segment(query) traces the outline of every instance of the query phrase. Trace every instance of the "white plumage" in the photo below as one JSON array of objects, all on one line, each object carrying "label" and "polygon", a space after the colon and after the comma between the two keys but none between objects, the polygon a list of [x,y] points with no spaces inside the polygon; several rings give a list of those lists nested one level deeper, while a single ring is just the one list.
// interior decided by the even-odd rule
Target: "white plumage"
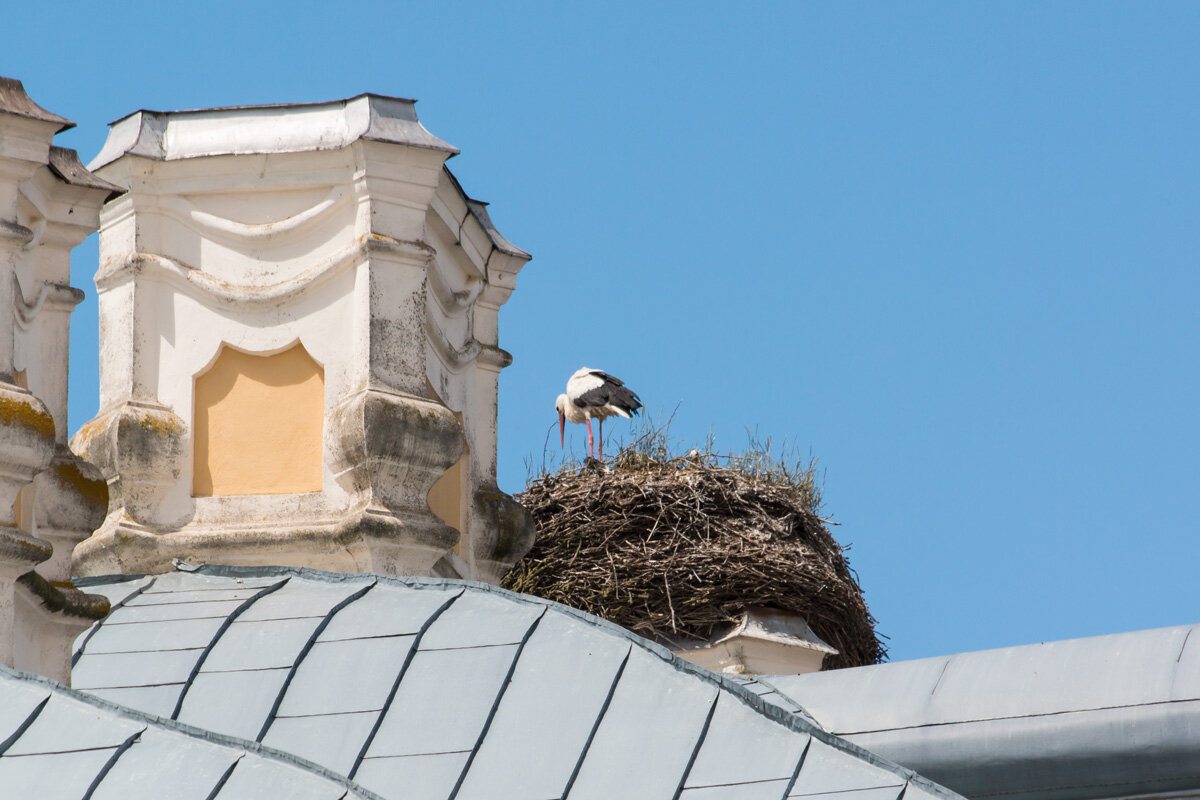
[{"label": "white plumage", "polygon": [[621,380],[600,370],[581,368],[575,372],[567,382],[565,393],[558,396],[556,403],[560,426],[560,446],[565,442],[565,422],[586,423],[588,430],[589,458],[594,453],[591,419],[597,419],[599,426],[599,440],[598,457],[603,458],[603,419],[613,416],[630,417],[637,414],[642,404],[637,394],[626,388]]}]

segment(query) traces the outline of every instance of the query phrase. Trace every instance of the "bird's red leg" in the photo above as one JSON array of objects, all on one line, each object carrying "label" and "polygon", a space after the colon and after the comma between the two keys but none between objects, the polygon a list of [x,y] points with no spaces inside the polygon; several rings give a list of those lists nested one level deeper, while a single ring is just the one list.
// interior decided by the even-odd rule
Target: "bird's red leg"
[{"label": "bird's red leg", "polygon": [[591,426],[591,419],[589,416],[586,421],[588,432],[589,457],[593,456],[594,452],[594,443],[593,434]]},{"label": "bird's red leg", "polygon": [[603,416],[598,421],[598,447],[599,459],[603,461]]}]

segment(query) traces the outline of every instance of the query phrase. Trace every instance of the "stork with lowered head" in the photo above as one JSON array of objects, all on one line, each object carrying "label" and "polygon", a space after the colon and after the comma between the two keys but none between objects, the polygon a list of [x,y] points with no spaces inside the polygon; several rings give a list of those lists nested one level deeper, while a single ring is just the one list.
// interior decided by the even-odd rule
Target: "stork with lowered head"
[{"label": "stork with lowered head", "polygon": [[637,394],[625,387],[621,380],[605,372],[589,368],[581,368],[575,372],[567,382],[566,393],[558,395],[556,403],[560,427],[560,446],[565,446],[565,422],[586,423],[588,430],[589,458],[593,456],[593,439],[591,420],[597,418],[599,427],[598,458],[603,459],[603,420],[612,416],[630,417],[637,414],[642,404]]}]

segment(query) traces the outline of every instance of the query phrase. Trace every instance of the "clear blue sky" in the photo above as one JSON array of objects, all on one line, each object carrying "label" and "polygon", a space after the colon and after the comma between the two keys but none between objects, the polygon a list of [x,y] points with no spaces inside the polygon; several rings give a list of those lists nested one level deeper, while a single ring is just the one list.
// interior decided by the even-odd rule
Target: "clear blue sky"
[{"label": "clear blue sky", "polygon": [[[0,74],[19,77],[39,103],[80,123],[59,139],[89,160],[104,141],[105,123],[133,110],[330,99],[371,91],[417,97],[425,126],[463,151],[451,164],[469,192],[488,201],[500,230],[534,254],[502,316],[501,344],[517,357],[501,381],[501,486],[521,489],[527,456],[539,460],[555,396],[576,366],[601,367],[625,378],[653,410],[679,407],[673,434],[696,443],[713,430],[719,447],[740,447],[746,427],[811,448],[827,470],[826,501],[896,659],[1190,622],[1200,620],[1200,376],[1200,269],[1200,6],[1180,3],[740,3],[709,11],[704,4],[440,3],[160,3],[17,5],[6,10]],[[86,422],[96,407],[95,240],[75,253],[75,283],[90,292],[74,321],[71,426]]]}]

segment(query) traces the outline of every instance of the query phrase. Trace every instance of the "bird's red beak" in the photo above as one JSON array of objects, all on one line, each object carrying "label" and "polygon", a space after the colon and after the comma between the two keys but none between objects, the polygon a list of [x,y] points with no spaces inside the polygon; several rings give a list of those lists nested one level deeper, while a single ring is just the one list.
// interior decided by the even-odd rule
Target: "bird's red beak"
[{"label": "bird's red beak", "polygon": [[560,436],[560,449],[565,448],[565,415],[559,411],[558,418],[559,418]]}]

